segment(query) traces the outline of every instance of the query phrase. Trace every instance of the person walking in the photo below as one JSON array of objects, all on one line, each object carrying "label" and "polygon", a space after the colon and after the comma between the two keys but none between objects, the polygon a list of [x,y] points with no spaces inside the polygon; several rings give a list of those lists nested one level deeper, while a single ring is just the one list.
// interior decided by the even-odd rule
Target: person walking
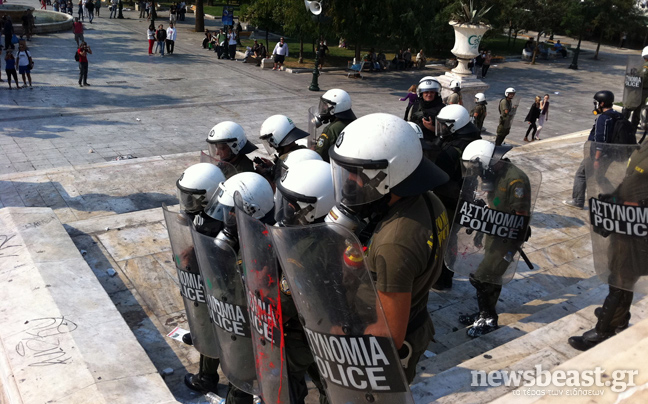
[{"label": "person walking", "polygon": [[512,101],[517,91],[512,87],[510,87],[505,90],[505,97],[500,100],[499,107],[499,111],[500,115],[499,120],[499,124],[496,130],[496,138],[495,145],[499,147],[510,132],[511,125],[514,114]]},{"label": "person walking", "polygon": [[149,42],[148,54],[151,55],[153,54],[153,46],[155,42],[156,36],[155,27],[152,21],[149,27],[148,26],[147,34],[148,44]]},{"label": "person walking", "polygon": [[16,84],[16,89],[20,89],[17,73],[15,68],[16,62],[12,50],[6,50],[5,61],[5,70],[7,77],[8,84],[10,89],[12,88],[11,83],[11,78],[13,77]]},{"label": "person walking", "polygon": [[68,0],[67,5],[67,13],[72,16],[74,11],[74,6],[72,0]]},{"label": "person walking", "polygon": [[12,21],[10,16],[6,15],[2,17],[4,21],[3,33],[5,37],[5,49],[15,49],[15,45],[12,42],[12,40],[14,32]]},{"label": "person walking", "polygon": [[78,48],[83,41],[84,43],[84,36],[83,34],[84,30],[82,22],[80,22],[78,17],[76,17],[74,22],[73,25],[73,31],[75,40]]},{"label": "person walking", "polygon": [[102,0],[96,0],[95,5],[95,11],[96,17],[100,17],[101,1]]},{"label": "person walking", "polygon": [[549,104],[550,104],[549,100],[550,96],[546,93],[540,103],[540,115],[538,119],[537,129],[536,136],[536,140],[540,140],[540,134],[542,129],[544,125],[548,120],[549,110]]},{"label": "person walking", "polygon": [[485,78],[488,70],[490,68],[492,56],[490,51],[486,51],[485,54],[483,62],[482,71],[482,78]]},{"label": "person walking", "polygon": [[88,13],[89,22],[92,24],[94,17],[95,4],[94,3],[92,0],[88,0],[86,3],[86,9]]},{"label": "person walking", "polygon": [[476,78],[480,79],[482,75],[483,65],[485,58],[485,51],[482,50],[479,55],[475,58],[475,72]]},{"label": "person walking", "polygon": [[408,119],[408,116],[411,109],[418,97],[417,92],[417,84],[413,84],[415,85],[410,86],[408,90],[408,93],[405,97],[399,98],[399,101],[408,101],[408,104],[403,119],[406,120]]},{"label": "person walking", "polygon": [[79,0],[78,3],[77,13],[78,17],[81,21],[84,21],[83,5],[82,0]]},{"label": "person walking", "polygon": [[111,5],[109,18],[117,18],[118,5],[119,1],[120,0],[112,0]]},{"label": "person walking", "polygon": [[273,51],[274,63],[273,70],[280,70],[285,60],[289,53],[288,45],[284,43],[284,39],[285,38],[281,37],[279,42],[275,46]]},{"label": "person walking", "polygon": [[235,32],[230,28],[228,32],[228,44],[229,56],[230,60],[235,60],[236,52],[237,40],[237,36]]},{"label": "person walking", "polygon": [[534,141],[537,130],[536,122],[540,115],[540,104],[541,100],[540,96],[536,96],[534,102],[531,107],[524,121],[529,123],[529,127],[526,132],[524,139],[525,142],[529,142],[528,136],[531,131],[531,141]]},{"label": "person walking", "polygon": [[157,31],[156,32],[156,38],[160,53],[162,57],[164,56],[165,40],[166,42],[167,34],[165,29],[164,29],[162,24],[160,24]]},{"label": "person walking", "polygon": [[167,53],[169,54],[173,54],[174,52],[174,43],[176,39],[177,31],[174,26],[174,23],[170,23],[169,26],[166,31],[167,39],[166,38]]},{"label": "person walking", "polygon": [[82,42],[78,50],[77,51],[79,55],[79,68],[80,72],[79,76],[79,80],[78,82],[80,87],[87,86],[91,85],[87,82],[88,70],[88,62],[87,55],[92,53],[91,49],[86,42]]},{"label": "person walking", "polygon": [[24,41],[19,44],[19,50],[17,59],[17,63],[19,67],[19,72],[22,76],[23,82],[24,83],[23,87],[26,87],[27,83],[26,76],[29,81],[29,87],[32,88],[32,81],[30,73],[32,66],[33,66],[32,57],[30,53],[26,48]]},{"label": "person walking", "polygon": [[140,13],[139,14],[139,18],[145,18],[146,14],[146,1],[142,0],[140,0],[138,3]]}]

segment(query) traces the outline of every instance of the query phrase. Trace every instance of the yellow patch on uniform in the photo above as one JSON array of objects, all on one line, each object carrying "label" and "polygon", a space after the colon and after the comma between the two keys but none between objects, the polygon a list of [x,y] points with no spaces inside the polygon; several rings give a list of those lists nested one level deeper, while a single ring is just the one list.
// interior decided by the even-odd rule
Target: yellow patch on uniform
[{"label": "yellow patch on uniform", "polygon": [[499,187],[499,190],[504,192],[508,189],[506,187]]},{"label": "yellow patch on uniform", "polygon": [[519,183],[523,183],[522,179],[516,179],[512,181],[509,184],[509,186],[511,186],[519,182]]},{"label": "yellow patch on uniform", "polygon": [[640,168],[642,167],[636,166],[635,167],[635,171],[636,171],[640,173],[644,173],[644,169]]}]

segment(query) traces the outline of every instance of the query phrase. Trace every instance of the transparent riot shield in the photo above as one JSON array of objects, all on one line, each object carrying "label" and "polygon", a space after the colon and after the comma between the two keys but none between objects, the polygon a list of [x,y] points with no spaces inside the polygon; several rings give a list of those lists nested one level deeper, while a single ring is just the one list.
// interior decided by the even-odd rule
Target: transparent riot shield
[{"label": "transparent riot shield", "polygon": [[512,124],[519,108],[521,98],[516,96],[511,100],[512,108],[511,106],[511,111],[509,113],[509,117],[507,121],[508,123],[508,127],[511,127]]},{"label": "transparent riot shield", "polygon": [[285,274],[289,283],[291,293],[296,305],[330,402],[335,403],[414,403],[411,395],[398,354],[395,348],[370,274],[364,262],[362,245],[350,231],[336,224],[323,223],[318,225],[280,228],[274,226],[270,229]]},{"label": "transparent riot shield", "polygon": [[447,266],[454,272],[473,277],[482,282],[497,284],[504,284],[510,281],[515,273],[519,257],[519,250],[527,238],[531,216],[542,178],[541,172],[532,167],[501,160],[492,160],[485,162],[475,161],[465,162],[466,168],[464,180],[452,227],[445,259]]},{"label": "transparent riot shield", "polygon": [[219,352],[211,322],[206,300],[202,277],[200,273],[191,235],[191,218],[184,212],[172,212],[164,204],[162,207],[172,249],[173,260],[176,266],[179,284],[194,347],[203,355],[213,358],[219,358]]},{"label": "transparent riot shield", "polygon": [[316,117],[318,110],[318,106],[313,106],[308,109],[308,132],[309,134],[307,147],[312,150],[315,148],[317,142],[318,136],[318,128],[322,125],[318,125],[318,121]]},{"label": "transparent riot shield", "polygon": [[220,351],[219,357],[222,371],[231,383],[240,389],[251,394],[258,394],[258,386],[256,380],[256,373],[247,305],[247,297],[238,268],[238,261],[236,252],[228,245],[223,242],[217,244],[215,238],[204,235],[192,229],[192,235],[199,265],[204,283],[206,299]]},{"label": "transparent riot shield", "polygon": [[213,157],[201,150],[200,163],[210,163],[220,168],[223,173],[227,179],[236,174],[237,174],[237,171],[233,165],[222,160],[218,159],[218,157]]},{"label": "transparent riot shield", "polygon": [[242,274],[247,292],[248,310],[251,326],[252,343],[260,394],[265,404],[289,403],[289,391],[283,339],[283,326],[279,285],[278,264],[272,241],[266,226],[258,220],[246,214],[237,202],[236,215],[240,246],[242,254]]},{"label": "transparent riot shield", "polygon": [[645,177],[645,173],[648,169],[648,145],[639,146],[587,142],[585,146],[585,167],[589,204],[590,224],[595,270],[602,281],[618,288],[644,293],[648,292],[648,198],[648,182]]},{"label": "transparent riot shield", "polygon": [[630,55],[628,57],[624,82],[623,107],[629,110],[634,110],[643,105],[642,93],[644,84],[643,71],[644,59],[638,55]]}]

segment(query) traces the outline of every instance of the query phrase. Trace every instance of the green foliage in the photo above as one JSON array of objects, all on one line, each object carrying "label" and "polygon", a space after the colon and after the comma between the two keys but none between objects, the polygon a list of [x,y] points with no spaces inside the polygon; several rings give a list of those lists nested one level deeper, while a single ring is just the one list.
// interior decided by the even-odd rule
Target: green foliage
[{"label": "green foliage", "polygon": [[452,20],[457,22],[461,24],[469,24],[474,25],[485,24],[487,23],[483,16],[491,10],[492,6],[484,6],[478,10],[474,5],[472,0],[467,4],[463,3],[463,1],[459,0],[455,5],[455,10],[451,16]]}]

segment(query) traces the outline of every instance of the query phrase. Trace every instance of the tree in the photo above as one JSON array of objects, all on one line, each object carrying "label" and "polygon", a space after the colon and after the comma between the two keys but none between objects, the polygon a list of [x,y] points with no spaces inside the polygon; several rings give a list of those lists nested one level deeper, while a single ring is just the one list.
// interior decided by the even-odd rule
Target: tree
[{"label": "tree", "polygon": [[318,21],[320,16],[315,16],[305,8],[303,0],[284,0],[282,3],[282,10],[284,23],[283,28],[286,34],[293,37],[299,38],[300,44],[299,59],[299,63],[303,63],[303,53],[304,41],[318,39],[320,29]]},{"label": "tree", "polygon": [[266,35],[265,35],[266,49],[270,50],[268,37],[269,31],[281,31],[283,24],[282,0],[256,0],[248,7],[243,18],[248,21],[253,25],[265,29]]},{"label": "tree", "polygon": [[204,0],[196,0],[195,21],[195,32],[203,32],[204,30]]}]

